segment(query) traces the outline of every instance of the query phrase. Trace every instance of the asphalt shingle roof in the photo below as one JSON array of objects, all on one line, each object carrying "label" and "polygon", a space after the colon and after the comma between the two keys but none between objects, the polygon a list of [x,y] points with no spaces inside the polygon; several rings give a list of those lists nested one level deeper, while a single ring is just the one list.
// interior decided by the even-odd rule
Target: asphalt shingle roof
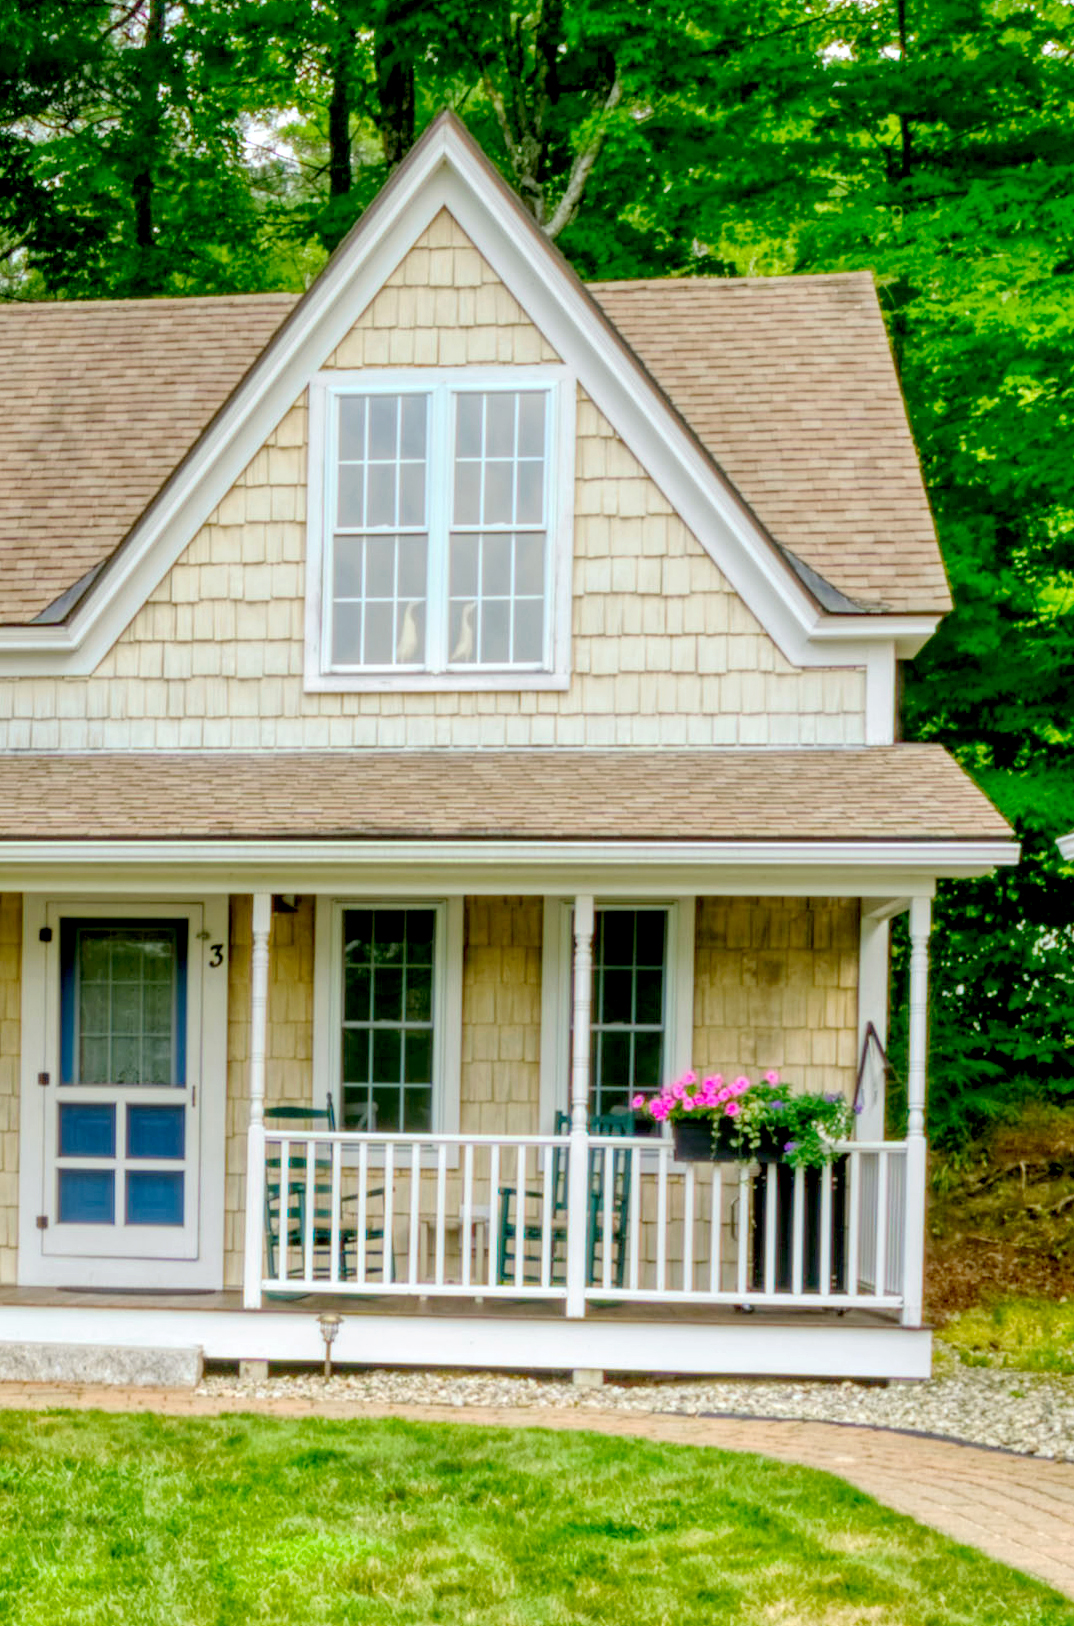
[{"label": "asphalt shingle roof", "polygon": [[786,841],[865,840],[974,840],[1010,837],[1008,824],[940,746],[903,744],[894,746],[797,750],[747,749],[679,752],[570,751],[261,753],[18,753],[0,757],[0,840],[53,839],[139,840],[376,838],[427,839]]}]

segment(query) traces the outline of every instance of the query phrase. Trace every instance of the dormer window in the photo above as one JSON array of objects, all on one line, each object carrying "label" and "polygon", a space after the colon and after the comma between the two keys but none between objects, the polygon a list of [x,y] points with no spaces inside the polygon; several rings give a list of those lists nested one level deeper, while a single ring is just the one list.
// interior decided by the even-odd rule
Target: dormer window
[{"label": "dormer window", "polygon": [[[547,687],[565,668],[570,562],[570,512],[562,513],[563,485],[569,489],[573,447],[565,441],[567,412],[561,368],[321,375],[313,400],[311,489],[319,481],[321,502],[311,501],[310,538],[311,640],[317,648],[313,687]],[[556,612],[566,588],[567,612]]]}]

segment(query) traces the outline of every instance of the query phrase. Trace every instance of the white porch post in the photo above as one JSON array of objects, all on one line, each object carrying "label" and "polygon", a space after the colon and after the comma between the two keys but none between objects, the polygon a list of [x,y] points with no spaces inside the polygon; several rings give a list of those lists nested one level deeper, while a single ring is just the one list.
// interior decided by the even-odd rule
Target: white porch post
[{"label": "white porch post", "polygon": [[253,898],[251,968],[250,977],[249,1102],[246,1191],[243,1308],[256,1309],[261,1307],[264,1236],[265,1149],[264,1112],[267,1030],[269,947],[272,913],[272,894],[256,893]]},{"label": "white porch post", "polygon": [[574,903],[573,1013],[572,1024],[570,1111],[571,1119],[567,1198],[567,1317],[584,1318],[587,1265],[588,1195],[588,1114],[590,1081],[591,1007],[594,919],[594,897],[578,896]]},{"label": "white porch post", "polygon": [[928,1044],[928,949],[931,920],[931,900],[926,897],[913,897],[909,913],[910,942],[909,1031],[907,1095],[908,1110],[906,1160],[903,1268],[903,1324],[913,1326],[921,1325],[923,1307],[924,1250],[927,1165],[925,1129],[926,1077]]}]

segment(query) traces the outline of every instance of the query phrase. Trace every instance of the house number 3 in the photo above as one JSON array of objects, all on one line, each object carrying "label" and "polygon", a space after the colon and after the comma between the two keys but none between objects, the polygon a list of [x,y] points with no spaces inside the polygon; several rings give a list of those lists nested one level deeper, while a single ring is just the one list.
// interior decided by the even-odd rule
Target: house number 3
[{"label": "house number 3", "polygon": [[223,962],[223,944],[220,943],[210,944],[210,951],[209,966],[212,968],[217,968],[221,966]]}]

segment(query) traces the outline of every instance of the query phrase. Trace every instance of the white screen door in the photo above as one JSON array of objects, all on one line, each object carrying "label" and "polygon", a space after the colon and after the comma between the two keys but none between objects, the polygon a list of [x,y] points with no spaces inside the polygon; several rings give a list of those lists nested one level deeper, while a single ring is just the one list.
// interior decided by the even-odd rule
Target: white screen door
[{"label": "white screen door", "polygon": [[[202,911],[197,905],[159,911],[81,908],[48,910],[51,952],[49,1069],[42,1079],[43,1136],[42,1251],[45,1256],[160,1261],[196,1259],[199,1245],[199,1144],[200,974],[192,974]],[[158,1285],[159,1273],[148,1265],[145,1285]]]}]

